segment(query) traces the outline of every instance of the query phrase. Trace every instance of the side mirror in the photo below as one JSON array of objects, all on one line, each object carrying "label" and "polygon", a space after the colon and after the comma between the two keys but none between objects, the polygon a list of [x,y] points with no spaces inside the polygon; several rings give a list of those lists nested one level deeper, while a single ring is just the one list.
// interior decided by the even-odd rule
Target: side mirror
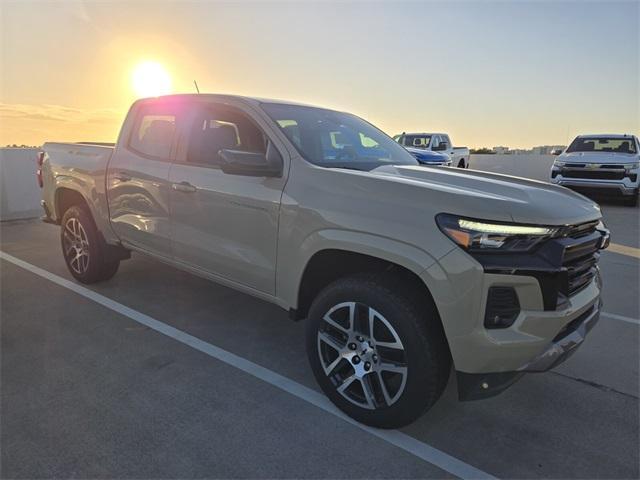
[{"label": "side mirror", "polygon": [[219,151],[219,156],[222,158],[221,169],[224,173],[236,175],[263,177],[279,177],[282,173],[282,158],[277,150],[269,143],[266,154],[228,149],[223,149]]},{"label": "side mirror", "polygon": [[442,151],[446,150],[446,144],[442,143],[438,143],[434,145],[433,144],[432,151]]},{"label": "side mirror", "polygon": [[562,150],[560,149],[555,149],[550,152],[552,154],[550,155],[558,156],[562,154]]}]

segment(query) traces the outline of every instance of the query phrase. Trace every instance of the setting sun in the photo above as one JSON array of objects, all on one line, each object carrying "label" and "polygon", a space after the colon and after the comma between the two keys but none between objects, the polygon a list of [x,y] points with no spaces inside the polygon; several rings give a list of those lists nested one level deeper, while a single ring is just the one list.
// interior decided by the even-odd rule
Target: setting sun
[{"label": "setting sun", "polygon": [[147,61],[137,65],[133,72],[132,79],[133,89],[138,97],[151,97],[168,94],[171,90],[171,80],[170,76],[163,66],[156,62]]}]

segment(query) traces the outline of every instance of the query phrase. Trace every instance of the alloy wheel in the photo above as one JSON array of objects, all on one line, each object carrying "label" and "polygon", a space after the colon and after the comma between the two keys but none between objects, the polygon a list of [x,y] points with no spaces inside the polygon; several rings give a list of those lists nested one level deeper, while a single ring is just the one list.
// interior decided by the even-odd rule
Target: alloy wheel
[{"label": "alloy wheel", "polygon": [[84,274],[88,269],[90,257],[89,250],[89,242],[86,232],[84,228],[77,218],[69,218],[65,225],[63,232],[63,240],[64,254],[71,269],[75,272],[80,275]]},{"label": "alloy wheel", "polygon": [[357,302],[345,302],[333,306],[323,317],[317,336],[317,346],[322,368],[340,395],[352,403],[363,408],[373,410],[387,407],[395,403],[403,393],[407,378],[407,356],[403,345],[396,331],[385,317],[370,306]]}]

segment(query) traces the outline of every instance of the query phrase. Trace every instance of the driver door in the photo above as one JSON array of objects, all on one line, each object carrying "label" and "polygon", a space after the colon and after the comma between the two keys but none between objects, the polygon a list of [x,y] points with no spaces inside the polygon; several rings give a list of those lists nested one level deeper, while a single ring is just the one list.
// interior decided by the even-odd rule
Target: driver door
[{"label": "driver door", "polygon": [[226,280],[269,294],[275,294],[276,251],[280,204],[286,177],[264,177],[227,174],[221,170],[220,150],[225,149],[265,153],[270,140],[256,120],[240,108],[225,104],[203,103],[194,108],[182,142],[184,146],[169,174],[173,254],[176,261]]}]

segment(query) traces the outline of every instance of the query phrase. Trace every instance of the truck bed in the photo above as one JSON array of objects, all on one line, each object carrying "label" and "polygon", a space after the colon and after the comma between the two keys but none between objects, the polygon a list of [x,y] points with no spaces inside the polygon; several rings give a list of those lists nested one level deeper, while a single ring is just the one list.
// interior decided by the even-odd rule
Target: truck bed
[{"label": "truck bed", "polygon": [[55,221],[60,221],[52,207],[55,205],[53,186],[66,186],[70,189],[78,192],[91,201],[86,201],[97,219],[108,218],[108,210],[105,192],[106,169],[115,147],[111,144],[97,143],[68,143],[48,142],[42,147],[45,154],[43,166],[43,175],[52,179],[44,182],[43,198],[49,208],[51,218]]}]

